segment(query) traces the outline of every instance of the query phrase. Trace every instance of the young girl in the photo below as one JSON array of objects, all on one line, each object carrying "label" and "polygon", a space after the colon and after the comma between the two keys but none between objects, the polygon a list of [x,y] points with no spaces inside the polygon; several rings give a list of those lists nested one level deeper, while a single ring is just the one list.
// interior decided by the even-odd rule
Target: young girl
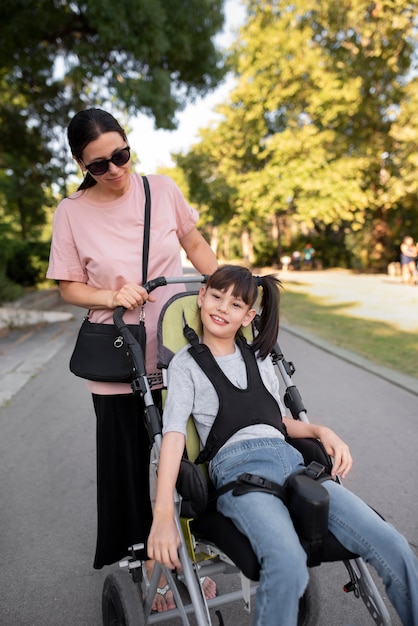
[{"label": "young girl", "polygon": [[[169,389],[163,417],[163,434],[154,517],[148,544],[148,554],[170,568],[180,567],[177,551],[180,541],[174,522],[174,492],[177,474],[185,443],[187,418],[192,413],[204,448],[216,416],[228,426],[230,439],[209,451],[209,473],[215,487],[219,488],[246,472],[283,484],[292,472],[303,467],[303,459],[299,452],[285,441],[285,431],[291,438],[310,437],[319,439],[333,460],[333,475],[346,476],[353,464],[348,446],[329,428],[286,418],[280,401],[278,380],[268,354],[274,347],[278,331],[279,292],[277,279],[271,275],[255,279],[245,267],[224,266],[216,271],[200,291],[198,299],[203,327],[202,343],[208,348],[218,367],[218,379],[228,379],[234,388],[234,403],[220,402],[217,392],[186,346],[175,356],[169,366]],[[287,508],[279,498],[262,492],[252,492],[236,497],[229,491],[218,497],[217,506],[249,539],[260,563],[260,581],[256,596],[254,624],[258,626],[297,625],[298,602],[308,583],[306,555],[298,539]],[[330,494],[329,528],[343,546],[374,566],[385,583],[388,595],[405,625],[418,625],[418,561],[404,537],[356,496],[336,482],[329,480],[322,483]],[[236,336],[241,327],[250,324],[256,313],[254,306],[260,284],[263,289],[260,331],[250,349],[238,347]],[[242,424],[229,429],[229,416],[237,417],[234,404],[239,402]],[[267,422],[248,425],[255,417]]]}]

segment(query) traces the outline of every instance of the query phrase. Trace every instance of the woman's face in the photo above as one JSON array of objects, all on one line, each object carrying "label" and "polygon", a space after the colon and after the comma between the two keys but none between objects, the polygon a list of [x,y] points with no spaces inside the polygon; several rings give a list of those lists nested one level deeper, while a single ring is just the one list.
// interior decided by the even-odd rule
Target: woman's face
[{"label": "woman's face", "polygon": [[[128,146],[127,142],[123,138],[118,132],[106,132],[101,135],[95,140],[89,143],[84,149],[81,163],[79,162],[81,168],[84,172],[87,166],[95,162],[100,161],[107,160]],[[116,165],[110,161],[108,163],[108,169],[104,174],[98,175],[90,174],[97,183],[95,192],[99,191],[104,195],[115,197],[121,195],[126,192],[129,187],[129,179],[131,166],[130,159],[123,165]]]}]

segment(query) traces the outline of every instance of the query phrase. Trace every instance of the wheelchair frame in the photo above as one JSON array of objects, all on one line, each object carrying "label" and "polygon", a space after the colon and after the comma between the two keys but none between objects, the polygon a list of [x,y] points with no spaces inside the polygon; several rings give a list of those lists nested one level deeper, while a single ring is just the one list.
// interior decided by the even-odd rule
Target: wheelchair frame
[{"label": "wheelchair frame", "polygon": [[[238,600],[243,600],[245,610],[249,613],[251,609],[251,597],[256,594],[257,585],[251,583],[224,552],[220,550],[212,542],[186,535],[180,516],[181,497],[176,492],[175,497],[176,508],[175,521],[181,540],[179,555],[182,566],[182,575],[175,575],[159,562],[155,564],[152,574],[148,579],[144,560],[140,559],[144,552],[144,544],[129,546],[129,557],[119,562],[120,569],[108,574],[104,582],[102,597],[103,626],[145,626],[179,618],[184,626],[190,626],[189,615],[194,615],[196,626],[213,626],[211,610]],[[124,338],[128,351],[132,358],[135,370],[135,377],[132,383],[133,393],[141,395],[145,406],[145,421],[150,440],[153,444],[151,451],[150,474],[151,482],[156,479],[162,437],[161,430],[161,417],[159,409],[155,406],[147,376],[141,348],[123,321],[124,307],[118,307],[114,313],[114,321]],[[343,561],[349,575],[349,581],[343,589],[362,599],[375,623],[381,626],[392,626],[387,609],[363,560],[357,559]],[[271,357],[285,385],[284,401],[294,419],[309,422],[301,396],[291,377],[295,371],[293,363],[285,360],[277,342]],[[239,572],[241,580],[241,589],[220,595],[206,601],[200,577]],[[315,577],[301,601],[298,626],[313,626],[316,622],[315,596],[318,603]],[[161,613],[152,613],[152,606],[162,572],[173,593],[177,608]],[[148,292],[168,284],[205,283],[206,276],[183,276],[171,278],[159,277],[144,285]],[[189,553],[190,541],[194,552],[198,552],[208,558],[202,561],[192,560]],[[185,600],[178,587],[178,581],[183,582],[187,590],[189,601]],[[224,622],[221,613],[217,610],[215,614],[221,626]]]}]

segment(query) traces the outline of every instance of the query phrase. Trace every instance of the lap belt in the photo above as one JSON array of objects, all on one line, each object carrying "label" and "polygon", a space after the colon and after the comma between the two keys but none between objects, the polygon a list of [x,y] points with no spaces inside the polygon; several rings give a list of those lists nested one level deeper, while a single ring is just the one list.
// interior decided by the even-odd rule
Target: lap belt
[{"label": "lap belt", "polygon": [[329,494],[321,483],[326,480],[333,480],[327,472],[324,466],[314,460],[305,468],[290,475],[284,486],[259,476],[248,473],[241,474],[236,480],[226,484],[215,492],[210,499],[214,499],[232,489],[233,496],[240,496],[252,492],[262,492],[274,495],[282,501],[288,509],[297,533],[308,554],[310,565],[319,564],[321,557],[320,552],[323,540],[328,533]]},{"label": "lap belt", "polygon": [[274,495],[280,499],[287,505],[287,495],[285,487],[279,484],[259,476],[248,473],[244,473],[239,476],[237,480],[229,484],[233,490],[232,492],[234,496],[239,496],[249,492],[265,492]]},{"label": "lap belt", "polygon": [[238,496],[243,495],[246,493],[258,491],[272,494],[279,498],[287,505],[288,495],[288,486],[294,477],[300,475],[304,475],[320,483],[326,480],[332,480],[331,476],[326,472],[325,466],[313,460],[307,467],[290,475],[284,486],[260,476],[248,473],[241,474],[237,479],[226,484],[214,492],[210,497],[211,502],[228,491],[233,490],[233,495]]}]

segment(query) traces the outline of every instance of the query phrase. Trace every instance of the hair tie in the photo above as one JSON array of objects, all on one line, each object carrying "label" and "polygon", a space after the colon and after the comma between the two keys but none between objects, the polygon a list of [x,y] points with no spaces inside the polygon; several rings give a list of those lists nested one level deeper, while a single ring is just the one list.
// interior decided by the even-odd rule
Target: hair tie
[{"label": "hair tie", "polygon": [[256,283],[257,288],[258,287],[262,286],[262,277],[258,276],[254,276],[254,279]]}]

